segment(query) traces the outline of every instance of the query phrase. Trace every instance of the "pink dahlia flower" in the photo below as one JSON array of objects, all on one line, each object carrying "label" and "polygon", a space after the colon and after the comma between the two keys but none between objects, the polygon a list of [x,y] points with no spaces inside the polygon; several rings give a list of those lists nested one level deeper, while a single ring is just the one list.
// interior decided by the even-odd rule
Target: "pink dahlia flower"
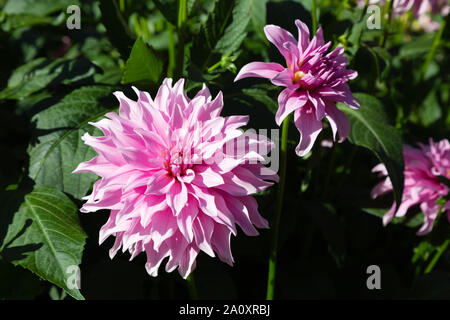
[{"label": "pink dahlia flower", "polygon": [[[435,144],[430,138],[430,146],[419,144],[420,149],[405,145],[403,151],[405,166],[404,177],[405,175],[404,188],[401,205],[397,209],[395,202],[389,211],[384,215],[383,220],[384,225],[388,224],[394,216],[401,217],[405,215],[410,207],[419,204],[421,209],[425,216],[423,224],[417,234],[422,235],[429,233],[432,229],[440,207],[436,202],[440,197],[446,197],[449,192],[449,188],[438,180],[439,175],[450,179],[450,144],[447,138]],[[378,173],[380,177],[387,177],[375,187],[371,193],[373,199],[392,190],[392,185],[384,165],[379,163],[372,171]],[[443,207],[442,212],[447,211],[447,217],[450,222],[450,201],[447,201]]]},{"label": "pink dahlia flower", "polygon": [[112,259],[120,248],[131,253],[131,259],[145,250],[147,256],[146,271],[156,277],[162,260],[169,257],[164,269],[169,273],[177,268],[182,277],[186,278],[194,269],[197,255],[201,250],[213,257],[217,254],[220,260],[232,265],[233,259],[230,247],[230,234],[236,235],[236,224],[248,235],[258,235],[256,228],[268,228],[268,223],[258,212],[257,202],[251,195],[265,189],[278,179],[277,175],[262,164],[263,156],[271,150],[273,143],[265,137],[246,133],[239,129],[248,123],[248,116],[220,117],[223,105],[222,94],[213,99],[205,85],[191,101],[183,91],[184,79],[172,86],[172,79],[165,79],[154,100],[148,93],[134,89],[138,97],[137,101],[130,100],[121,92],[114,92],[120,103],[119,114],[109,112],[104,119],[91,124],[102,130],[104,136],[94,137],[86,133],[82,138],[86,144],[94,148],[99,155],[91,160],[80,164],[74,172],[91,172],[100,176],[81,211],[92,212],[102,209],[110,210],[109,219],[101,229],[99,239],[100,244],[111,235],[115,237],[115,242],[109,253]]},{"label": "pink dahlia flower", "polygon": [[278,98],[279,107],[275,117],[276,122],[279,126],[287,115],[294,111],[294,122],[301,135],[299,144],[296,148],[297,155],[304,156],[311,150],[317,137],[322,129],[322,120],[325,116],[330,123],[333,133],[333,138],[336,139],[336,133],[339,133],[339,142],[343,141],[349,134],[350,122],[343,112],[336,108],[335,102],[342,102],[355,109],[359,108],[359,104],[352,94],[346,82],[357,77],[356,71],[346,69],[347,58],[343,56],[344,48],[338,47],[328,54],[324,54],[330,46],[332,42],[324,43],[322,28],[318,29],[316,34],[311,41],[308,27],[301,20],[296,20],[295,23],[298,29],[298,41],[287,31],[275,25],[267,25],[264,29],[265,34],[269,41],[275,45],[284,57],[286,61],[286,67],[276,63],[253,62],[244,66],[236,76],[235,81],[248,77],[260,77],[270,79],[274,85],[286,87],[280,94]]}]

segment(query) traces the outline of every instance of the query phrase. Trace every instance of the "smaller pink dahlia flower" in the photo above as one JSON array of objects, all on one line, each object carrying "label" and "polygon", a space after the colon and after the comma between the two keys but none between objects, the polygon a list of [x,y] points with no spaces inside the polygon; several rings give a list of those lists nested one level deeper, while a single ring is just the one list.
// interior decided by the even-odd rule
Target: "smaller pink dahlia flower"
[{"label": "smaller pink dahlia flower", "polygon": [[132,259],[143,251],[147,256],[146,270],[152,276],[157,276],[159,267],[163,260],[168,257],[165,269],[170,272],[177,268],[182,277],[186,278],[194,269],[197,255],[201,250],[213,257],[217,254],[220,260],[232,265],[233,261],[230,245],[230,234],[236,235],[236,224],[249,236],[259,235],[256,228],[268,228],[268,222],[259,215],[257,201],[250,195],[264,190],[278,179],[277,175],[262,164],[263,158],[274,146],[267,137],[244,133],[240,128],[248,123],[248,116],[220,117],[223,105],[222,92],[213,100],[205,85],[191,101],[183,91],[184,79],[180,80],[172,86],[172,79],[165,79],[154,100],[148,93],[134,89],[138,97],[137,101],[130,100],[121,92],[114,92],[120,103],[119,114],[109,112],[104,119],[92,124],[102,130],[104,136],[94,137],[86,133],[82,138],[86,144],[94,148],[99,155],[91,160],[80,164],[73,173],[91,172],[100,176],[81,211],[92,212],[102,209],[110,210],[109,219],[101,229],[99,239],[100,244],[110,236],[115,236],[115,242],[109,253],[112,259],[121,247],[123,252],[129,250]]},{"label": "smaller pink dahlia flower", "polygon": [[[438,180],[439,175],[450,180],[450,143],[446,138],[435,144],[430,138],[430,146],[419,144],[420,149],[405,145],[403,149],[405,168],[404,174],[405,178],[405,182],[401,205],[397,210],[395,202],[387,213],[383,216],[383,224],[386,225],[391,221],[394,216],[401,217],[405,215],[410,207],[419,204],[421,209],[425,216],[423,224],[417,234],[422,235],[429,233],[432,229],[440,207],[436,202],[440,197],[446,197],[449,192],[448,186]],[[384,164],[379,164],[371,171],[378,173],[379,177],[387,177],[374,188],[371,193],[371,197],[375,198],[392,190],[392,185]],[[443,207],[442,212],[447,211],[447,217],[450,222],[450,201],[447,201]]]},{"label": "smaller pink dahlia flower", "polygon": [[311,150],[317,137],[322,129],[322,120],[325,116],[331,125],[334,141],[338,132],[340,143],[348,136],[350,128],[350,122],[343,112],[336,107],[335,102],[343,102],[351,108],[358,109],[359,104],[352,94],[346,82],[357,77],[356,71],[346,69],[347,58],[343,56],[344,48],[338,47],[329,53],[325,54],[332,42],[324,43],[322,28],[318,29],[316,35],[310,40],[309,28],[301,20],[296,20],[295,23],[298,29],[298,42],[288,31],[275,25],[266,25],[264,29],[265,34],[269,41],[275,45],[284,57],[286,61],[286,67],[276,63],[252,62],[244,66],[236,76],[235,81],[248,77],[260,77],[270,79],[274,85],[286,87],[277,98],[279,107],[275,117],[276,122],[279,126],[289,113],[294,112],[294,122],[301,135],[299,144],[296,148],[297,155],[304,156]]}]

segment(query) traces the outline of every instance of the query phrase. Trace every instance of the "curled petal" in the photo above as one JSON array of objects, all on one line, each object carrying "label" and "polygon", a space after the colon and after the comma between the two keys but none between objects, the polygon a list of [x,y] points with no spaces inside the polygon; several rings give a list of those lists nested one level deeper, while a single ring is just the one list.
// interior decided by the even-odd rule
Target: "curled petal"
[{"label": "curled petal", "polygon": [[301,108],[296,110],[294,114],[294,120],[295,124],[301,135],[299,143],[296,148],[296,152],[298,156],[305,156],[312,148],[317,137],[322,129],[322,125],[321,121],[317,120],[316,115],[312,106],[307,104]]},{"label": "curled petal", "polygon": [[284,67],[277,63],[253,62],[252,62],[245,65],[239,72],[234,80],[235,82],[241,79],[249,77],[258,77],[270,79],[274,78],[277,74],[285,69]]}]

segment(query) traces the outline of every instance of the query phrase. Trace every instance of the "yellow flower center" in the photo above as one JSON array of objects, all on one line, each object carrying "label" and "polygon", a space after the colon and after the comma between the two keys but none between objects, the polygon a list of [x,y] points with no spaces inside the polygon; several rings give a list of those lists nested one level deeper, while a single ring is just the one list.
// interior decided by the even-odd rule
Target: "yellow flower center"
[{"label": "yellow flower center", "polygon": [[295,71],[293,82],[296,83],[300,81],[306,74],[301,71],[297,71],[296,73]]}]

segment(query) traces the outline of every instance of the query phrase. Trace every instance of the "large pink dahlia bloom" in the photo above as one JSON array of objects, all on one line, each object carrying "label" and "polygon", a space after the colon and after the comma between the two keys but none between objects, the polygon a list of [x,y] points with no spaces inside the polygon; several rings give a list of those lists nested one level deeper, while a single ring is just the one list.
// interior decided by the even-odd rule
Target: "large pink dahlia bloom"
[{"label": "large pink dahlia bloom", "polygon": [[235,81],[248,77],[260,77],[270,79],[274,85],[286,87],[280,94],[278,98],[279,107],[275,119],[279,126],[287,115],[294,111],[294,122],[301,135],[299,144],[296,148],[297,155],[304,156],[311,150],[317,137],[322,129],[322,119],[326,116],[331,126],[335,140],[338,131],[340,143],[348,136],[350,128],[350,122],[343,112],[336,108],[335,102],[342,102],[355,109],[359,108],[359,104],[350,91],[347,81],[356,78],[358,72],[346,69],[347,58],[343,56],[344,48],[338,47],[328,54],[324,54],[330,46],[332,42],[324,43],[322,28],[318,29],[316,35],[310,40],[309,28],[300,20],[296,20],[295,23],[298,29],[298,42],[288,31],[275,25],[267,25],[264,29],[265,34],[269,41],[275,45],[284,57],[286,61],[286,67],[276,63],[253,62],[244,66],[236,76]]},{"label": "large pink dahlia bloom", "polygon": [[[405,182],[401,205],[397,208],[395,202],[389,211],[384,215],[383,220],[384,225],[388,224],[394,216],[401,217],[405,215],[410,207],[419,204],[421,209],[425,216],[422,227],[418,230],[418,235],[423,235],[429,233],[432,229],[441,205],[435,202],[441,197],[446,197],[449,192],[448,186],[438,180],[439,175],[450,180],[450,142],[446,139],[436,143],[430,139],[430,145],[419,144],[420,149],[405,145],[403,149],[405,168],[404,174],[405,178]],[[373,199],[392,190],[392,185],[384,165],[379,163],[372,171],[378,173],[380,177],[387,177],[375,187],[371,193]],[[442,212],[447,211],[447,217],[450,222],[450,201],[447,201],[442,208]]]},{"label": "large pink dahlia bloom", "polygon": [[100,244],[111,235],[115,236],[115,242],[109,253],[112,259],[120,248],[131,253],[131,260],[144,250],[147,255],[146,269],[150,275],[156,276],[161,263],[167,256],[166,271],[170,272],[177,268],[181,276],[186,278],[195,267],[195,260],[200,250],[213,257],[217,254],[220,260],[232,265],[233,259],[230,247],[230,234],[236,235],[236,224],[248,235],[258,235],[256,228],[268,228],[268,222],[258,214],[258,202],[250,195],[265,189],[278,179],[277,175],[262,164],[263,156],[272,150],[273,143],[265,137],[246,133],[239,129],[248,123],[248,116],[220,117],[223,105],[222,94],[213,99],[205,85],[191,101],[183,91],[184,80],[180,80],[172,86],[172,79],[165,79],[154,100],[148,93],[134,89],[138,97],[137,101],[130,100],[121,92],[114,92],[120,103],[119,114],[109,112],[104,119],[92,124],[102,130],[104,136],[96,137],[85,134],[82,138],[86,144],[94,148],[99,155],[91,160],[80,164],[74,172],[92,172],[100,176],[81,211],[92,212],[102,209],[110,210],[109,220],[101,229],[99,239]]}]

